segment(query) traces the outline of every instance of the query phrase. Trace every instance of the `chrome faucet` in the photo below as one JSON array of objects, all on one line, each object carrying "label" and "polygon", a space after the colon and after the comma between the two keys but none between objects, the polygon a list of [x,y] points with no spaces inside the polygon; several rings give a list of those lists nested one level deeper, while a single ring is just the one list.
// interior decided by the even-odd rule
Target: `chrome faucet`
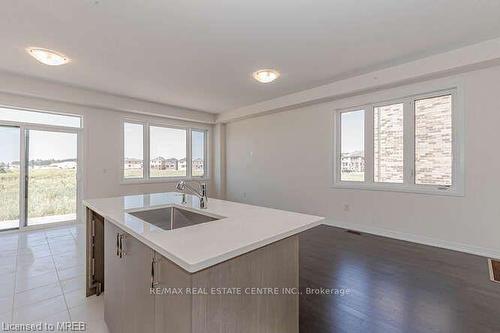
[{"label": "chrome faucet", "polygon": [[207,208],[207,203],[208,199],[207,194],[207,187],[206,183],[198,183],[199,187],[199,190],[195,189],[185,182],[185,181],[182,180],[177,183],[176,187],[177,191],[181,192],[185,190],[186,189],[188,190],[199,198],[200,204],[200,208],[205,209]]}]

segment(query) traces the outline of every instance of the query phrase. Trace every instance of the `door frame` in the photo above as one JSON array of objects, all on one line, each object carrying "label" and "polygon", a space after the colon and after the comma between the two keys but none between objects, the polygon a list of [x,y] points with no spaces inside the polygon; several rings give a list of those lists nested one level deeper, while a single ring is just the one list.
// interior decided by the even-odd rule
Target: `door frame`
[{"label": "door frame", "polygon": [[[75,223],[82,220],[83,212],[83,207],[81,203],[83,196],[83,184],[82,180],[83,162],[83,143],[82,136],[84,132],[82,127],[78,128],[28,123],[21,122],[3,121],[0,120],[0,126],[15,127],[20,129],[20,163],[19,192],[19,227],[2,230],[1,232],[17,229],[21,231],[33,229],[38,229],[60,225]],[[43,224],[31,226],[27,226],[27,206],[26,189],[28,185],[27,180],[27,162],[29,157],[27,144],[29,144],[27,139],[29,130],[47,131],[52,132],[72,133],[77,135],[77,159],[76,182],[77,189],[76,198],[76,217],[75,221],[72,220],[47,224]]]}]

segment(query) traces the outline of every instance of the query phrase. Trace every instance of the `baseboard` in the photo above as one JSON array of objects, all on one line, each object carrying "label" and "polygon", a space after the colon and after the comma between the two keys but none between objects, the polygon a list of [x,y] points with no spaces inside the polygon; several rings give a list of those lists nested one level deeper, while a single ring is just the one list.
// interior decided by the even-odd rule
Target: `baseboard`
[{"label": "baseboard", "polygon": [[452,242],[413,234],[396,231],[360,224],[343,222],[331,219],[324,219],[323,224],[346,229],[350,229],[370,234],[396,239],[420,244],[442,248],[450,250],[462,252],[481,256],[491,258],[500,258],[500,250],[496,249],[473,246],[466,244],[456,242]]}]

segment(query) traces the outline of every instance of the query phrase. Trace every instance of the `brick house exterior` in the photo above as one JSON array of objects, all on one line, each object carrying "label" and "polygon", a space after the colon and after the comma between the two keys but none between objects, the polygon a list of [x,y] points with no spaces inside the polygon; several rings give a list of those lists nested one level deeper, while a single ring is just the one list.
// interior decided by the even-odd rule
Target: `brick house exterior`
[{"label": "brick house exterior", "polygon": [[[442,185],[451,185],[452,179],[452,103],[450,95],[423,99],[415,101],[415,184]],[[403,156],[404,152],[403,135],[403,104],[393,104],[374,108],[374,180],[380,182],[403,182]]]},{"label": "brick house exterior", "polygon": [[204,166],[204,160],[200,158],[199,158],[192,160],[192,166],[193,170],[203,170]]}]

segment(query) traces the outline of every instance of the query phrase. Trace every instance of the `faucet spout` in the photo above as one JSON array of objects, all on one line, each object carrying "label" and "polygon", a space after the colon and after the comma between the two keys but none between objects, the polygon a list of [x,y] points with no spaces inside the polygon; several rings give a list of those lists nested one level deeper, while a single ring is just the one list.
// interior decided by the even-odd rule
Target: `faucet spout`
[{"label": "faucet spout", "polygon": [[208,197],[207,196],[207,187],[206,183],[197,183],[199,186],[199,190],[196,189],[191,186],[184,181],[182,180],[177,183],[176,188],[177,191],[185,193],[183,191],[187,190],[199,198],[200,204],[200,208],[205,209],[207,208]]}]

